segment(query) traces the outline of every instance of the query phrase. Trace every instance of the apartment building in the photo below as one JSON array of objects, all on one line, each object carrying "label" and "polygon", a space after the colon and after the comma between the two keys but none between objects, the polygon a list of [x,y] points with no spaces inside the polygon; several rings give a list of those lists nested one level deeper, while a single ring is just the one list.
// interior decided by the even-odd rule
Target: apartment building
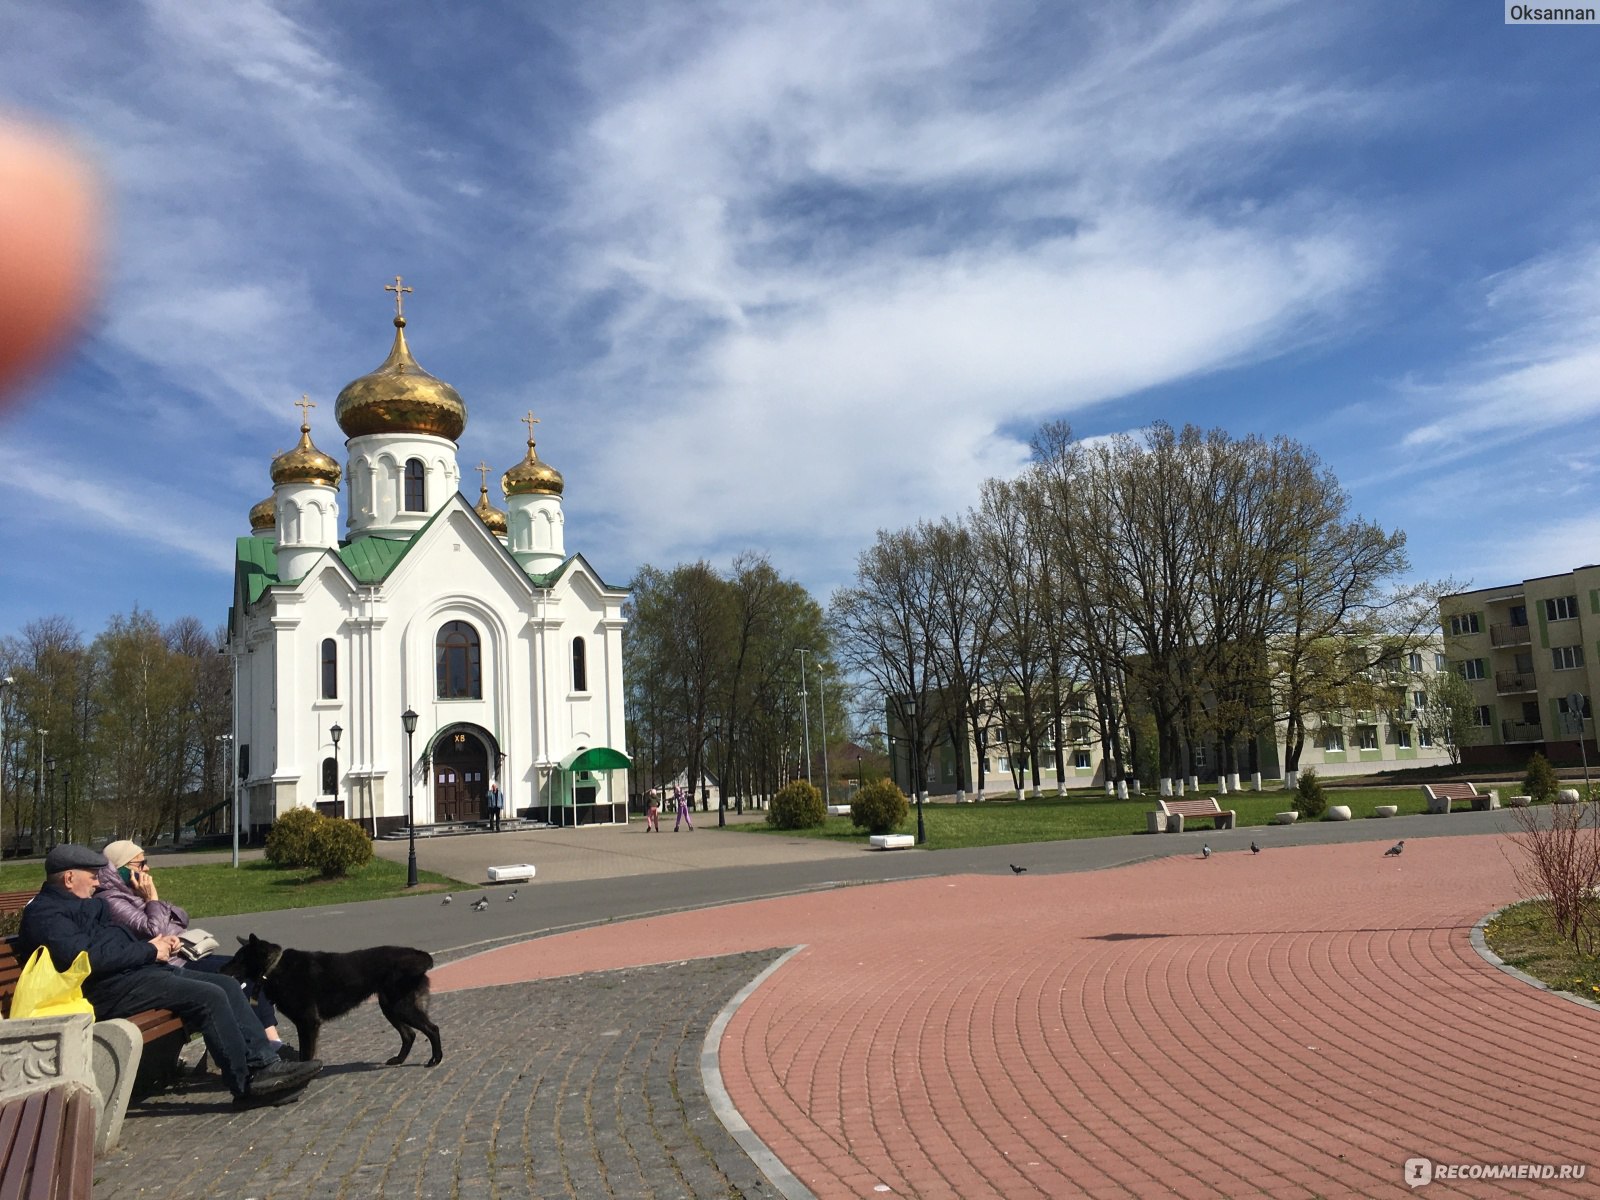
[{"label": "apartment building", "polygon": [[1477,743],[1462,747],[1463,762],[1499,762],[1524,759],[1539,750],[1555,763],[1581,762],[1580,738],[1587,738],[1587,754],[1595,759],[1594,729],[1582,722],[1592,716],[1589,698],[1596,693],[1594,674],[1600,646],[1600,565],[1589,565],[1570,572],[1525,580],[1519,583],[1459,593],[1440,599],[1440,615],[1446,657],[1474,691]]}]

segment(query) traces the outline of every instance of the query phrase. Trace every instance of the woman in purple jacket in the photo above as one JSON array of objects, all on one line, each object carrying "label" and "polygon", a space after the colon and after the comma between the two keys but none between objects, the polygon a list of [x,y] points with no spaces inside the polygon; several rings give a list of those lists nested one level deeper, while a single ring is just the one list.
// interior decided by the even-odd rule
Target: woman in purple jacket
[{"label": "woman in purple jacket", "polygon": [[[98,870],[96,896],[104,901],[110,920],[146,938],[182,933],[189,928],[189,916],[183,908],[160,899],[143,850],[131,840],[110,842],[103,851],[108,864]],[[269,1041],[276,1052],[283,1046],[277,1030],[275,1010],[266,996],[253,986],[245,986],[245,991]],[[167,963],[172,967],[219,974],[232,956],[214,953],[193,961],[176,954]]]}]

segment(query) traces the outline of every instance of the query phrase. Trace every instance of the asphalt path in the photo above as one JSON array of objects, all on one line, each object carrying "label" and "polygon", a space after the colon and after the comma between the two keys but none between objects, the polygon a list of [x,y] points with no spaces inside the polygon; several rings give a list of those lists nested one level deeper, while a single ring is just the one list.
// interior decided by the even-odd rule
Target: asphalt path
[{"label": "asphalt path", "polygon": [[[1014,863],[1035,874],[1094,871],[1163,857],[1197,855],[1207,843],[1214,853],[1247,852],[1252,839],[1263,847],[1320,845],[1510,832],[1518,829],[1513,809],[1336,822],[1323,821],[1217,831],[1192,829],[1180,834],[1144,834],[939,851],[846,851],[835,857],[816,860],[814,843],[792,838],[807,857],[795,862],[771,861],[770,847],[763,847],[765,862],[694,869],[681,863],[655,873],[474,887],[456,893],[448,906],[438,892],[353,904],[204,918],[204,926],[224,941],[251,933],[300,949],[343,950],[390,943],[417,946],[446,961],[515,941],[624,920],[815,891],[934,876],[1007,874]],[[725,858],[727,839],[769,840],[769,836],[707,830],[703,841],[716,841]],[[593,839],[644,837],[634,828],[620,827],[586,833]],[[484,911],[473,911],[472,902],[485,895],[490,902]]]}]

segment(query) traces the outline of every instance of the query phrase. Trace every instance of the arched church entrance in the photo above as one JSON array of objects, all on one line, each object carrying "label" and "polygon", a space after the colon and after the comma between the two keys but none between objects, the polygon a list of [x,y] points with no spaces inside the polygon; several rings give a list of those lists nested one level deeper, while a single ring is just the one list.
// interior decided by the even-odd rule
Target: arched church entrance
[{"label": "arched church entrance", "polygon": [[490,773],[490,749],[479,732],[465,727],[443,732],[435,743],[432,758],[434,821],[439,823],[482,820],[486,815],[484,804]]}]

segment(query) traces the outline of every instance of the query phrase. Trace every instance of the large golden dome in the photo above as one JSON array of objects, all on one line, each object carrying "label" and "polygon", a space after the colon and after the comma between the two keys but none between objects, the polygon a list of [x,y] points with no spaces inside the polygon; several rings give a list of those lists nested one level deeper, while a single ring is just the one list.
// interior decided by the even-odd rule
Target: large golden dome
[{"label": "large golden dome", "polygon": [[486,484],[480,484],[480,501],[474,509],[491,532],[501,537],[505,537],[508,531],[507,514],[490,503]]},{"label": "large golden dome", "polygon": [[270,495],[256,504],[249,509],[249,521],[252,532],[275,529],[275,497]]},{"label": "large golden dome", "polygon": [[393,320],[396,330],[394,344],[387,358],[376,370],[347,384],[337,397],[335,417],[347,438],[380,433],[411,433],[435,435],[456,442],[466,424],[466,405],[453,387],[433,376],[420,367],[410,353],[404,334],[405,318],[397,315]]},{"label": "large golden dome", "polygon": [[290,483],[314,483],[337,489],[342,471],[336,461],[316,448],[311,441],[308,421],[303,417],[300,440],[296,447],[274,458],[270,472],[274,485]]},{"label": "large golden dome", "polygon": [[508,498],[515,495],[536,494],[561,495],[564,488],[564,481],[560,472],[553,467],[539,460],[536,453],[534,440],[530,435],[526,458],[504,473],[502,480],[502,490]]}]

